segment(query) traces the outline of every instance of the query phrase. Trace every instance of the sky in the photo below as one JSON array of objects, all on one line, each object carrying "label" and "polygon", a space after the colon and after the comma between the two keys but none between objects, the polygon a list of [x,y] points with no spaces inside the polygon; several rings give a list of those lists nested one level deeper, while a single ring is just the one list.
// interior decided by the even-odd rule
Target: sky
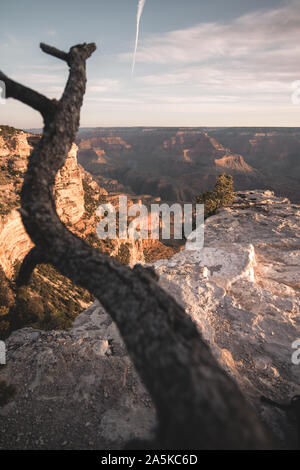
[{"label": "sky", "polygon": [[[97,50],[87,62],[87,90],[81,115],[81,127],[104,126],[300,126],[300,104],[292,103],[293,83],[300,80],[300,0],[146,0],[140,26],[140,33],[134,75],[131,72],[136,26],[137,0],[46,0],[9,0],[1,10],[0,25],[0,70],[12,78],[52,98],[60,98],[69,72],[65,63],[44,54],[39,48],[39,42],[45,42],[64,50],[81,42],[96,42]],[[4,105],[0,104],[0,123],[22,128],[42,127],[41,115],[24,105],[9,98]]]}]

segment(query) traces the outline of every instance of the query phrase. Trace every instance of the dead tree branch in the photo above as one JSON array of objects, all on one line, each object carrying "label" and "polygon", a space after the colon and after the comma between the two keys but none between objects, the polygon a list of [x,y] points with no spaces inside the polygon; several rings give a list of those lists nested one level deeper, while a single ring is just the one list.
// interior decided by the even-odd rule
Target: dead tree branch
[{"label": "dead tree branch", "polygon": [[159,425],[153,447],[173,449],[270,448],[270,441],[263,428],[235,384],[219,366],[190,318],[168,293],[160,288],[150,270],[137,266],[132,269],[119,264],[107,256],[89,246],[86,242],[70,232],[58,217],[53,199],[53,190],[56,173],[62,166],[74,140],[79,126],[80,111],[86,86],[86,61],[96,48],[94,44],[75,45],[66,53],[42,44],[42,51],[67,62],[70,68],[68,80],[62,98],[53,105],[51,101],[1,75],[9,90],[9,96],[17,99],[40,111],[45,121],[43,133],[40,141],[31,154],[21,194],[21,214],[24,225],[35,246],[25,260],[20,273],[19,283],[27,282],[35,266],[46,256],[48,261],[64,275],[96,296],[117,324],[136,368],[151,396],[157,411]]},{"label": "dead tree branch", "polygon": [[52,101],[41,94],[12,80],[5,75],[0,71],[0,79],[5,83],[6,87],[6,97],[9,98],[11,97],[16,99],[36,110],[40,112],[44,119],[45,120],[54,112],[55,108],[55,101]]},{"label": "dead tree branch", "polygon": [[68,61],[69,55],[63,51],[61,51],[53,47],[43,43],[41,43],[40,46],[41,49],[46,53],[62,60],[63,60],[68,63]]}]

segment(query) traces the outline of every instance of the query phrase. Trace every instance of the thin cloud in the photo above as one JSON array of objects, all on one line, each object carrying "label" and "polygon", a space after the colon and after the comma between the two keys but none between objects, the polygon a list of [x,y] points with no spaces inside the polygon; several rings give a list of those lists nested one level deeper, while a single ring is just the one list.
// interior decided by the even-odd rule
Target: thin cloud
[{"label": "thin cloud", "polygon": [[16,73],[18,74],[13,74],[12,78],[17,81],[29,83],[37,85],[42,84],[48,84],[46,83],[52,84],[54,83],[59,84],[59,83],[63,84],[65,81],[65,77],[62,75],[55,74],[39,73]]},{"label": "thin cloud", "polygon": [[119,98],[111,97],[87,97],[86,101],[104,103],[111,103],[119,105],[126,104],[139,104],[144,102],[142,101],[137,99],[125,98],[117,97]]},{"label": "thin cloud", "polygon": [[46,35],[50,37],[56,37],[57,35],[57,31],[55,30],[48,30],[47,32],[46,30]]},{"label": "thin cloud", "polygon": [[[151,37],[142,42],[137,57],[137,61],[152,64],[157,73],[138,77],[137,81],[141,86],[153,88],[153,92],[165,94],[166,100],[175,93],[181,96],[188,93],[197,96],[208,96],[212,93],[221,105],[223,96],[230,96],[233,103],[237,99],[244,103],[257,100],[258,104],[271,103],[272,98],[278,102],[289,104],[290,100],[292,82],[300,78],[299,71],[300,43],[300,3],[289,2],[281,8],[259,11],[240,17],[227,24],[221,23],[204,23],[182,30],[178,30]],[[120,60],[128,59],[124,54]]]},{"label": "thin cloud", "polygon": [[[190,64],[202,62],[209,60],[249,60],[253,54],[269,58],[288,52],[289,58],[299,52],[300,29],[300,5],[291,4],[282,8],[264,11],[258,11],[238,18],[229,24],[217,23],[203,23],[187,29],[173,31],[149,38],[142,42],[136,57],[137,61],[146,63],[167,64]],[[128,60],[129,54],[118,56],[123,60]]]},{"label": "thin cloud", "polygon": [[138,82],[145,85],[156,86],[165,86],[181,84],[186,83],[190,78],[190,74],[183,71],[182,72],[174,73],[169,73],[157,75],[151,75],[139,77],[137,79]]},{"label": "thin cloud", "polygon": [[100,79],[98,80],[93,80],[92,79],[90,83],[88,83],[87,90],[88,92],[92,92],[101,93],[111,91],[116,92],[114,91],[119,91],[121,86],[120,80],[114,79]]},{"label": "thin cloud", "polygon": [[46,71],[55,72],[64,70],[63,71],[67,70],[65,65],[53,65],[55,64],[47,65],[49,64],[40,65],[18,64],[16,69],[27,70]]}]

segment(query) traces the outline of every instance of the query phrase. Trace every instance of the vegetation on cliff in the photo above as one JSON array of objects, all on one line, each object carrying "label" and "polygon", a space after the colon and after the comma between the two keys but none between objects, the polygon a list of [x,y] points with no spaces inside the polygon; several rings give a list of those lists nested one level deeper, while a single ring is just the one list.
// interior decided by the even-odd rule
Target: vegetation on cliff
[{"label": "vegetation on cliff", "polygon": [[[9,282],[0,268],[0,339],[6,338],[12,331],[25,326],[29,326],[46,330],[57,329],[68,329],[77,315],[93,301],[93,297],[84,289],[75,285],[67,278],[59,273],[50,265],[46,264],[37,267],[33,274],[29,284],[27,286],[17,287],[14,281]],[[17,276],[21,263],[17,263],[15,270],[15,277]]]},{"label": "vegetation on cliff", "polygon": [[215,213],[218,208],[228,206],[233,202],[234,196],[233,178],[231,175],[227,175],[224,173],[218,177],[215,187],[212,191],[206,190],[200,195],[196,197],[196,201],[200,204],[204,204],[205,208],[205,215],[209,216]]},{"label": "vegetation on cliff", "polygon": [[20,130],[17,129],[13,127],[6,125],[0,125],[0,136],[8,138],[15,136]]}]

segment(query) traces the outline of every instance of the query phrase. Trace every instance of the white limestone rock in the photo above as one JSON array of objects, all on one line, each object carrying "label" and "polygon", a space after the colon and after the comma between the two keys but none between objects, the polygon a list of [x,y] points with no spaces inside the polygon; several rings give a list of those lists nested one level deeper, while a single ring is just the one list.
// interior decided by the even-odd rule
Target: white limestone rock
[{"label": "white limestone rock", "polygon": [[133,367],[115,325],[100,304],[96,302],[78,317],[70,331],[41,331],[27,328],[14,332],[7,341],[7,365],[0,373],[0,379],[15,385],[17,392],[14,400],[0,410],[0,448],[11,449],[102,449],[121,447],[129,440],[140,438],[151,438],[151,433],[155,423],[155,415],[152,404]]},{"label": "white limestone rock", "polygon": [[[241,192],[232,207],[223,209],[206,221],[204,250],[184,250],[169,260],[160,260],[153,265],[160,276],[160,282],[186,309],[187,314],[192,317],[219,363],[237,383],[260,417],[281,442],[281,446],[292,448],[296,441],[295,427],[281,411],[260,404],[261,394],[281,402],[300,392],[300,365],[292,364],[292,343],[300,337],[300,206],[290,204],[286,199],[275,197],[271,191]],[[130,438],[148,438],[155,423],[154,407],[135,372],[115,325],[99,304],[95,304],[80,315],[69,332],[42,332],[27,328],[16,332],[7,340],[8,364],[0,373],[0,378],[16,385],[18,391],[14,400],[1,410],[0,443],[5,448],[119,448]]]},{"label": "white limestone rock", "polygon": [[[292,343],[300,337],[300,206],[290,204],[286,198],[278,198],[270,191],[250,191],[239,193],[232,207],[221,210],[205,222],[204,249],[191,251],[189,247],[175,256],[169,261],[155,263],[162,285],[180,301],[195,321],[219,362],[237,382],[243,392],[264,420],[286,446],[295,444],[295,431],[282,412],[260,405],[261,394],[281,402],[300,392],[300,365],[292,364]],[[203,267],[207,267],[207,277],[203,275]]]}]

